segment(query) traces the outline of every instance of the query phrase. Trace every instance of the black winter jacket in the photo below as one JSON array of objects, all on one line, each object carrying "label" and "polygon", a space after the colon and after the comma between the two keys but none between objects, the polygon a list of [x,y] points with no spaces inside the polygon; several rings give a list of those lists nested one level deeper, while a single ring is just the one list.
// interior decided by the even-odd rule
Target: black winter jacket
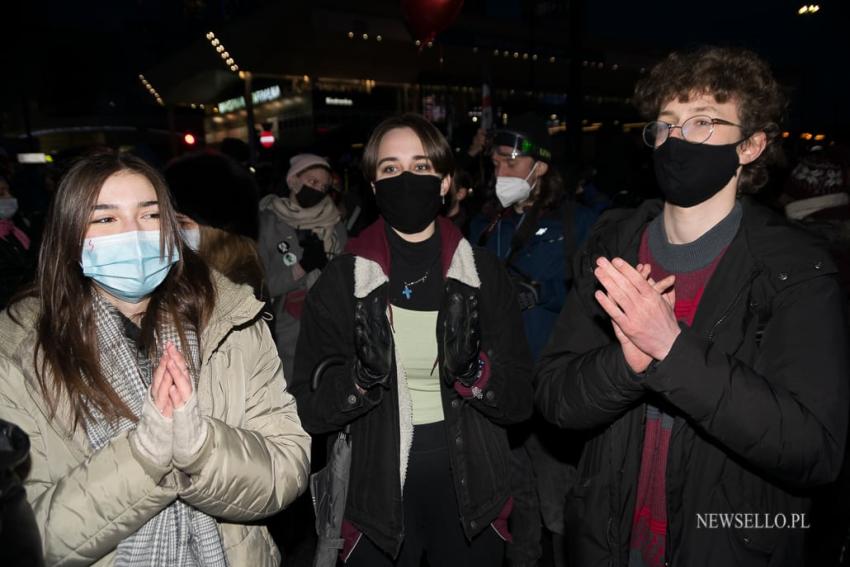
[{"label": "black winter jacket", "polygon": [[808,487],[833,480],[841,467],[848,420],[848,338],[844,300],[831,259],[810,238],[767,210],[745,202],[741,226],[704,291],[691,329],[685,327],[665,359],[650,366],[643,378],[630,373],[607,317],[592,295],[597,284],[592,272],[597,256],[620,257],[635,265],[641,236],[648,222],[661,213],[662,204],[655,200],[627,213],[615,211],[601,219],[576,262],[577,280],[536,373],[536,403],[547,419],[565,428],[580,430],[587,439],[579,464],[579,479],[568,497],[566,527],[569,549],[577,566],[626,566],[641,454],[646,401],[651,401],[675,416],[666,471],[668,565],[686,567],[733,565],[758,566],[801,565],[804,533],[801,515],[796,529],[754,529],[755,517],[737,516],[731,528],[707,529],[708,513],[757,513],[763,525],[767,513],[775,524],[783,513],[788,524],[809,508]]},{"label": "black winter jacket", "polygon": [[[294,377],[290,383],[304,428],[312,434],[330,433],[351,425],[352,461],[345,517],[388,554],[396,556],[403,539],[401,469],[406,467],[412,434],[411,409],[406,384],[395,369],[388,390],[378,387],[361,396],[355,388],[352,371],[355,354],[353,339],[353,313],[356,299],[387,293],[389,255],[383,221],[379,220],[348,246],[357,254],[345,254],[329,263],[307,297],[296,353]],[[440,219],[445,289],[464,288],[478,291],[482,349],[489,363],[489,379],[479,397],[464,397],[442,381],[442,398],[455,491],[460,506],[459,519],[468,538],[476,536],[498,517],[510,498],[510,457],[505,425],[527,420],[532,412],[531,361],[512,284],[498,260],[487,251],[472,248],[449,221]],[[328,356],[344,356],[349,363],[327,369],[315,393],[310,388],[310,375],[315,366]],[[442,307],[438,316],[438,345],[443,313]]]}]

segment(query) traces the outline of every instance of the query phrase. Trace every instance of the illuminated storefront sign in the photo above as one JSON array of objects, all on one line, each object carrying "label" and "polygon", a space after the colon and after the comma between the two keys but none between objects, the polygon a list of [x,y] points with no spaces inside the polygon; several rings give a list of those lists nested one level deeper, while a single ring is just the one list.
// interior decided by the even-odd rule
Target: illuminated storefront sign
[{"label": "illuminated storefront sign", "polygon": [[[252,92],[252,100],[255,105],[279,99],[281,96],[281,90],[279,85],[275,85]],[[241,96],[218,103],[218,108],[220,113],[226,113],[245,108],[245,96]]]},{"label": "illuminated storefront sign", "polygon": [[353,106],[354,104],[353,100],[349,98],[325,97],[325,104],[329,106]]}]

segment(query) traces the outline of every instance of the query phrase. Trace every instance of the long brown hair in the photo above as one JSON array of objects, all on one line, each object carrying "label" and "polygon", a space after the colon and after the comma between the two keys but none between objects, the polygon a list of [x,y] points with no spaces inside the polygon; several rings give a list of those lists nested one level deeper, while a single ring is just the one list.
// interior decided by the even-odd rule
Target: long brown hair
[{"label": "long brown hair", "polygon": [[191,325],[200,333],[207,323],[215,302],[215,293],[209,269],[179,238],[179,226],[167,186],[161,175],[144,161],[131,155],[111,152],[101,152],[78,160],[62,179],[47,217],[33,294],[39,299],[39,314],[37,324],[37,342],[34,354],[36,372],[42,392],[53,415],[63,394],[67,396],[75,428],[92,417],[95,410],[109,420],[125,417],[134,421],[134,415],[109,384],[101,369],[98,353],[91,280],[83,275],[80,265],[84,237],[101,189],[108,178],[119,172],[128,172],[144,176],[154,186],[159,204],[161,251],[171,250],[176,243],[181,257],[172,267],[166,279],[153,293],[141,324],[142,349],[151,357],[156,352],[155,331],[165,319],[173,322],[185,347],[184,325]]},{"label": "long brown hair", "polygon": [[561,206],[566,195],[563,177],[557,167],[550,163],[546,174],[538,178],[538,184],[532,191],[530,196],[535,206],[542,211],[554,210]]}]

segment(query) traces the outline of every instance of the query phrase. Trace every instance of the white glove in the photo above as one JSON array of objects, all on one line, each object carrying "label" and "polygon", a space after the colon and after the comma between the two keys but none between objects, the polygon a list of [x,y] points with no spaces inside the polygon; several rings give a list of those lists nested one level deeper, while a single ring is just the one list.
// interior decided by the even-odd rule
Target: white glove
[{"label": "white glove", "polygon": [[132,447],[139,455],[161,468],[170,467],[173,452],[172,445],[173,419],[164,417],[154,403],[149,392],[145,397],[142,414],[135,428],[128,436]]},{"label": "white glove", "polygon": [[202,450],[207,440],[209,427],[206,421],[202,417],[198,408],[197,395],[194,391],[192,395],[182,408],[173,410],[174,429],[173,434],[173,462],[176,467],[187,472],[198,466],[197,462],[202,455]]}]

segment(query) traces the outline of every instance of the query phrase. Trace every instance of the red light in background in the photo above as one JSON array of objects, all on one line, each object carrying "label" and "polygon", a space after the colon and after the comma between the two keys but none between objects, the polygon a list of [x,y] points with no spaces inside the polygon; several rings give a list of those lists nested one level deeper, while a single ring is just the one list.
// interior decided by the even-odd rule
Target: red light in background
[{"label": "red light in background", "polygon": [[275,138],[272,132],[267,130],[263,130],[260,134],[260,143],[263,148],[268,149],[272,147],[275,142]]},{"label": "red light in background", "polygon": [[196,140],[195,136],[191,133],[186,133],[183,138],[184,143],[190,146],[195,144]]}]

